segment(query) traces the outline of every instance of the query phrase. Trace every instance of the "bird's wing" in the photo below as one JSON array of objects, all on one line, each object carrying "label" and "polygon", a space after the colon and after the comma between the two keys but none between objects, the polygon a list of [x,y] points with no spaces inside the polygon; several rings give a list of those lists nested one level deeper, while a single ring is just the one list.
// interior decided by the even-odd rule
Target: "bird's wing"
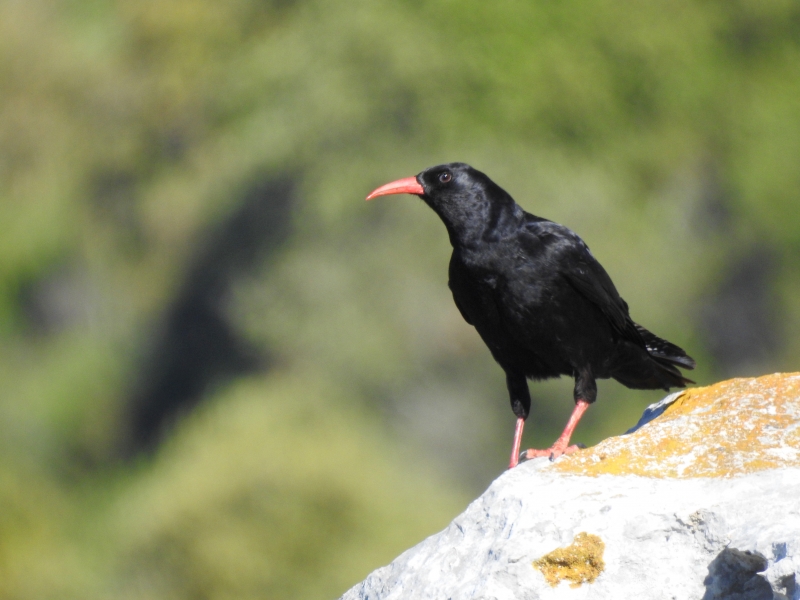
[{"label": "bird's wing", "polygon": [[[587,246],[579,236],[564,226],[547,221],[528,224],[529,230],[535,228],[540,238],[551,247],[557,258],[560,273],[578,293],[597,306],[620,336],[644,348],[645,343],[629,313],[628,305],[620,296],[610,277],[602,266],[594,257]],[[549,236],[553,241],[547,242]]]},{"label": "bird's wing", "polygon": [[644,348],[645,344],[634,322],[630,317],[627,303],[620,297],[610,277],[604,269],[589,252],[587,247],[582,244],[583,248],[574,264],[574,267],[564,271],[563,275],[576,290],[599,308],[615,330],[624,338]]},{"label": "bird's wing", "polygon": [[621,336],[635,343],[644,346],[642,338],[629,315],[627,303],[620,297],[606,272],[595,260],[594,264],[587,262],[563,274],[571,285],[582,295],[598,307],[614,328]]}]

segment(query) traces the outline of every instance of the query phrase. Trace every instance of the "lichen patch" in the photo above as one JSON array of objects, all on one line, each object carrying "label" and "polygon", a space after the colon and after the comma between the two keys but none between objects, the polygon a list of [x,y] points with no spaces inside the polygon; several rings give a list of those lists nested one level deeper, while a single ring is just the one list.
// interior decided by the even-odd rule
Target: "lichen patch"
[{"label": "lichen patch", "polygon": [[601,538],[597,535],[581,532],[576,535],[571,545],[559,548],[532,562],[533,567],[540,571],[551,586],[556,586],[562,581],[568,581],[572,587],[577,587],[584,583],[592,583],[606,567],[603,558],[605,545]]},{"label": "lichen patch", "polygon": [[593,448],[572,454],[553,465],[554,470],[584,475],[614,474],[619,475],[637,475],[663,478],[728,477],[785,466],[800,467],[800,372],[730,380],[706,387],[689,389],[658,417],[631,434],[607,439]]}]

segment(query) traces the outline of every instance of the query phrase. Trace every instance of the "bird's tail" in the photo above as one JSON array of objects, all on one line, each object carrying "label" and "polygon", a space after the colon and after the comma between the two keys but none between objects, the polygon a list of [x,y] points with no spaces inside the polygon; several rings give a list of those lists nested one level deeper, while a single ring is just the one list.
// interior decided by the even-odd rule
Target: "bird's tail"
[{"label": "bird's tail", "polygon": [[640,334],[644,342],[648,353],[658,362],[691,370],[696,367],[696,362],[681,348],[655,335],[640,325],[636,324],[636,328]]},{"label": "bird's tail", "polygon": [[[683,387],[696,382],[683,376],[678,367],[690,370],[695,368],[696,363],[683,349],[655,335],[636,323],[636,328],[645,344],[646,354],[638,347],[637,352],[631,347],[631,351],[615,371],[613,377],[628,387],[636,389],[656,389],[661,388],[667,390],[672,387]],[[647,369],[643,363],[647,363]]]}]

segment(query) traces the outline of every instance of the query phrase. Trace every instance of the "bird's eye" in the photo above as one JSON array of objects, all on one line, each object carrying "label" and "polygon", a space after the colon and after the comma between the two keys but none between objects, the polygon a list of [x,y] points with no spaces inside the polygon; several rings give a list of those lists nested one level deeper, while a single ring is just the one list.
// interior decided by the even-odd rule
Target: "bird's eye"
[{"label": "bird's eye", "polygon": [[446,183],[450,182],[452,178],[452,174],[450,172],[444,171],[446,172],[441,173],[438,178],[441,183]]}]

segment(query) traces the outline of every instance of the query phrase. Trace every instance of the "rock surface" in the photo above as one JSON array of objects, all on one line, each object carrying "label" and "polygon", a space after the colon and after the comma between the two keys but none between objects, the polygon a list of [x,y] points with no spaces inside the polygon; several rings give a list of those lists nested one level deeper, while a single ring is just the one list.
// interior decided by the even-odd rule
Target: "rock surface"
[{"label": "rock surface", "polygon": [[550,463],[546,458],[530,461],[501,476],[442,532],[427,539],[346,592],[342,600],[423,599],[540,599],[800,600],[800,374],[777,374],[754,379],[737,379],[676,394],[651,407],[634,432],[602,442],[595,447]]}]

